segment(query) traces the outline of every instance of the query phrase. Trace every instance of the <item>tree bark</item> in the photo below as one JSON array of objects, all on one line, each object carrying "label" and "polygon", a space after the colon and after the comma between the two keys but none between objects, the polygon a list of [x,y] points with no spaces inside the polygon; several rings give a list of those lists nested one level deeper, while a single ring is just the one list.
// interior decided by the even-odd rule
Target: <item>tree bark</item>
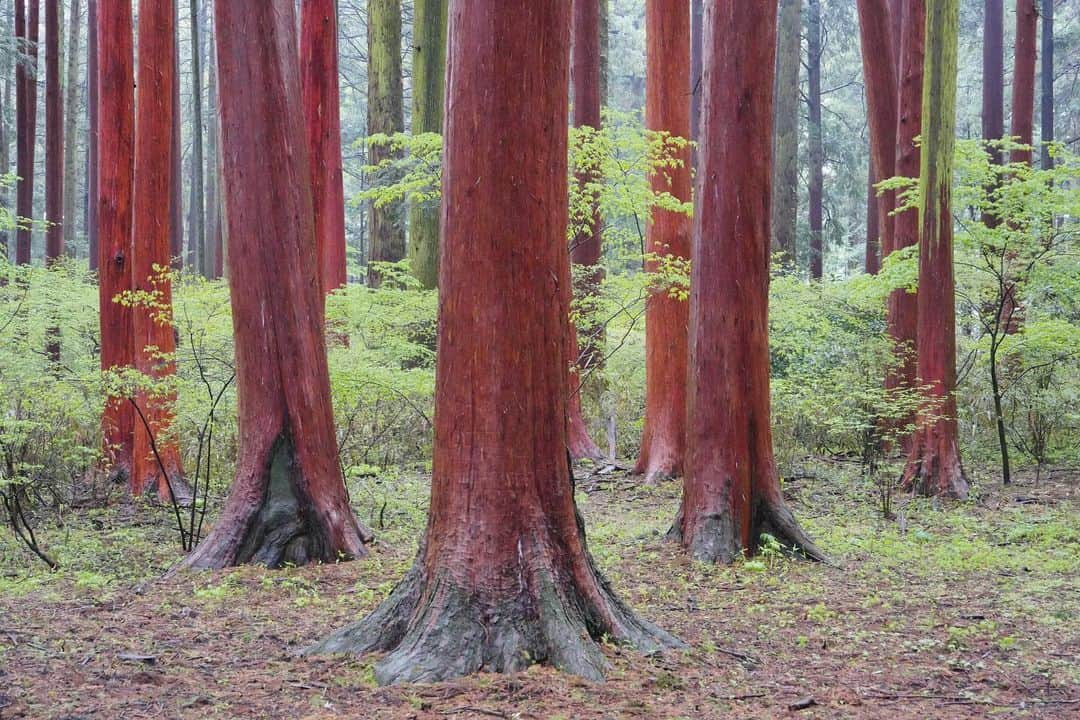
[{"label": "tree bark", "polygon": [[801,530],[783,499],[771,441],[768,328],[769,234],[776,10],[771,4],[723,0],[706,2],[704,119],[693,230],[690,311],[686,470],[682,503],[671,533],[697,559],[708,562],[729,562],[758,547],[762,533],[770,533],[782,543],[800,549],[810,557],[823,557]]},{"label": "tree bark", "polygon": [[[925,0],[904,0],[904,18],[900,46],[899,84],[895,173],[902,177],[917,179],[920,175],[921,154],[915,140],[922,132],[922,113],[925,19],[926,15]],[[896,366],[886,377],[886,388],[891,391],[901,388],[915,388],[917,375],[916,358],[918,323],[918,304],[917,295],[904,289],[896,289],[889,295],[887,313],[887,327],[896,355]],[[901,250],[918,244],[920,233],[918,209],[912,208],[895,215],[893,251]],[[898,424],[909,425],[910,419],[900,418]],[[911,441],[907,437],[905,447]]]},{"label": "tree bark", "polygon": [[[169,201],[170,215],[170,258],[174,269],[182,269],[183,265],[184,230],[183,221],[183,179],[181,139],[181,130],[182,118],[179,88],[180,84],[178,79],[173,85],[173,106],[178,109],[173,113],[173,123],[171,135],[172,145],[172,159]],[[175,78],[180,78],[179,38],[175,43],[173,72]],[[179,24],[178,19],[175,23],[177,36]]]},{"label": "tree bark", "polygon": [[99,269],[98,188],[99,130],[98,115],[99,91],[97,25],[97,0],[87,0],[88,31],[87,50],[87,101],[88,125],[87,148],[87,207],[86,218],[89,253],[89,269],[93,272]]},{"label": "tree bark", "polygon": [[955,126],[959,0],[926,0],[925,66],[922,113],[923,122],[920,185],[920,237],[918,315],[918,375],[922,383],[929,386],[926,406],[921,414],[903,479],[904,487],[923,494],[965,498],[968,492],[968,485],[960,461],[955,391],[956,381],[955,297],[953,267],[953,221],[950,204]]},{"label": "tree bark", "polygon": [[1041,157],[1041,168],[1050,170],[1055,165],[1048,144],[1055,140],[1055,124],[1054,120],[1055,102],[1054,77],[1054,0],[1042,0],[1041,59],[1041,140],[1042,144]]},{"label": "tree bark", "polygon": [[335,633],[308,652],[388,652],[374,667],[379,683],[441,681],[477,672],[515,672],[536,662],[599,680],[606,664],[596,640],[603,635],[649,652],[678,643],[669,635],[634,616],[599,575],[587,551],[582,520],[576,511],[566,450],[565,329],[569,297],[569,261],[566,243],[569,4],[562,0],[510,3],[499,0],[456,0],[451,4],[448,101],[442,222],[444,242],[440,278],[441,304],[436,388],[435,441],[431,504],[427,530],[416,565],[387,600],[365,620]]},{"label": "tree bark", "polygon": [[[413,54],[412,77],[413,94],[412,113],[412,130],[413,134],[428,133],[442,133],[446,54],[448,0],[415,0],[413,27]],[[439,208],[414,203],[410,209],[409,224],[409,254],[411,271],[424,288],[435,288],[438,281],[439,242]]]},{"label": "tree bark", "polygon": [[[893,176],[895,172],[897,117],[897,75],[893,33],[888,0],[857,0],[862,56],[870,131],[871,163],[875,183]],[[895,192],[888,191],[877,200],[880,240],[874,239],[878,247],[868,244],[866,251],[865,271],[874,275],[880,267],[881,253],[886,255],[892,250],[894,220],[892,213],[895,207]]]},{"label": "tree bark", "polygon": [[[983,76],[982,101],[982,137],[984,141],[1001,140],[1004,135],[1004,44],[1003,0],[985,0],[984,5]],[[1001,150],[993,147],[990,151],[993,162],[1001,164]]]},{"label": "tree bark", "polygon": [[336,0],[303,0],[301,7],[301,27],[300,58],[306,138],[311,164],[315,235],[321,287],[326,294],[347,285],[347,276],[339,94]]},{"label": "tree bark", "polygon": [[[63,97],[60,72],[61,65],[60,46],[60,0],[45,0],[45,52],[46,66],[45,73],[46,89],[45,112],[45,168],[46,232],[45,259],[46,265],[51,265],[63,256],[63,170],[64,166],[63,139]],[[55,354],[58,360],[58,347]]]},{"label": "tree bark", "polygon": [[[277,567],[284,563],[331,562],[365,555],[370,534],[360,526],[351,510],[338,459],[323,326],[323,298],[318,281],[309,162],[303,132],[296,17],[293,0],[269,0],[263,3],[215,3],[220,103],[226,203],[228,207],[230,267],[243,268],[230,282],[235,338],[240,441],[235,480],[222,513],[210,534],[186,560],[187,567],[208,568],[251,562]],[[266,148],[294,148],[294,152],[266,153]]]},{"label": "tree bark", "polygon": [[[104,371],[129,367],[133,362],[131,311],[113,299],[132,288],[131,242],[134,151],[134,68],[131,0],[110,0],[97,7],[98,77],[99,163],[96,201],[99,233],[99,301],[101,348],[101,366]],[[105,405],[102,418],[102,431],[106,461],[115,476],[125,479],[131,477],[134,412],[125,398],[110,398]]]},{"label": "tree bark", "polygon": [[[654,289],[646,301],[646,389],[644,429],[635,473],[644,474],[646,482],[683,475],[686,427],[686,385],[689,306],[684,298],[674,296],[668,287]],[[649,130],[668,133],[676,137],[688,137],[690,133],[690,78],[685,70],[690,54],[690,15],[688,5],[680,0],[649,0],[646,4],[646,125]],[[684,214],[654,208],[652,220],[647,229],[647,249],[653,257],[646,264],[646,272],[657,272],[663,258],[690,260],[691,219]],[[666,192],[683,202],[691,201],[691,154],[688,148],[676,158],[683,163],[681,167],[666,167],[651,176],[653,192]]]},{"label": "tree bark", "polygon": [[782,253],[784,266],[793,270],[796,257],[796,238],[798,203],[798,164],[800,80],[801,53],[802,0],[781,0],[778,37],[775,103],[775,165],[773,185],[772,251]]},{"label": "tree bark", "polygon": [[27,0],[15,0],[15,18],[17,42],[22,56],[16,70],[17,155],[16,164],[19,178],[16,189],[16,213],[19,224],[16,234],[16,264],[26,265],[31,262],[32,220],[33,212],[37,114],[37,90],[36,71],[38,51],[39,0],[29,0],[29,8],[26,4]]},{"label": "tree bark", "polygon": [[71,0],[66,57],[67,62],[65,86],[64,169],[63,212],[64,221],[63,232],[63,244],[69,253],[73,253],[76,243],[76,215],[77,173],[76,169],[78,144],[77,130],[79,90],[79,57],[81,34],[81,0]]},{"label": "tree bark", "polygon": [[[402,133],[404,129],[401,60],[401,11],[400,0],[368,0],[368,135]],[[368,286],[377,287],[381,284],[381,275],[372,263],[401,261],[406,254],[402,209],[399,203],[392,203],[377,209],[372,201],[369,211],[369,227]],[[392,160],[396,155],[384,146],[371,146],[369,150],[369,164],[375,166],[385,160]]]},{"label": "tree bark", "polygon": [[880,270],[880,258],[882,250],[881,241],[881,232],[878,199],[876,195],[875,183],[879,181],[875,174],[872,158],[869,165],[867,188],[866,230],[864,266],[864,271],[869,274],[877,274]]},{"label": "tree bark", "polygon": [[215,43],[211,41],[208,45],[209,59],[208,81],[207,158],[207,192],[206,196],[207,214],[207,239],[214,261],[211,277],[217,279],[223,277],[225,256],[223,207],[221,188],[222,162],[220,150],[220,132],[218,120],[218,98]]},{"label": "tree bark", "polygon": [[[704,92],[703,77],[703,37],[704,9],[703,0],[691,0],[691,58],[690,63],[691,109],[690,119],[691,129],[691,139],[698,143],[700,137],[702,100]],[[698,152],[695,146],[694,156],[695,162]]]},{"label": "tree bark", "polygon": [[[573,0],[571,73],[574,101],[572,121],[575,127],[601,128],[600,61],[600,0]],[[581,395],[584,386],[583,377],[601,365],[602,351],[596,335],[602,330],[587,321],[582,328],[571,322],[567,325],[570,366],[569,383],[569,447],[573,458],[601,459],[603,454],[590,436],[582,411]],[[571,263],[587,268],[574,284],[574,295],[584,298],[586,303],[596,294],[603,276],[600,262],[602,251],[602,224],[598,209],[594,203],[591,220],[584,225],[571,241]],[[576,180],[580,185],[597,182],[595,173],[580,173]],[[584,346],[579,346],[578,329],[583,330]],[[590,313],[581,313],[582,319],[589,320]]]},{"label": "tree bark", "polygon": [[[1016,9],[1016,26],[1011,125],[1010,135],[1020,143],[1029,146],[1033,143],[1035,74],[1037,61],[1038,0],[1017,0]],[[1033,154],[1031,149],[1013,149],[1010,155],[1010,162],[1031,164]]]},{"label": "tree bark", "polygon": [[811,279],[821,279],[823,274],[823,178],[824,155],[821,90],[821,63],[822,49],[820,0],[808,0],[807,26],[808,124],[809,146],[809,226],[810,230],[809,271]]},{"label": "tree bark", "polygon": [[211,273],[206,245],[204,196],[205,182],[204,178],[202,84],[202,48],[199,0],[189,0],[191,52],[191,97],[192,101],[191,172],[189,205],[190,211],[188,233],[190,246],[196,249],[198,272],[204,277],[209,277]]},{"label": "tree bark", "polygon": [[[174,116],[179,109],[174,103],[174,86],[179,82],[174,63],[176,47],[176,0],[140,0],[138,8],[138,59],[135,162],[134,167],[133,230],[131,260],[133,289],[154,300],[152,305],[142,304],[132,309],[133,352],[137,371],[157,381],[167,381],[175,373],[171,283],[169,279],[171,206],[160,201],[173,196],[172,160]],[[190,493],[182,489],[183,471],[178,438],[170,430],[174,416],[175,395],[170,392],[140,392],[136,399],[142,416],[134,420],[133,471],[127,485],[135,497],[151,489],[164,502]]]}]

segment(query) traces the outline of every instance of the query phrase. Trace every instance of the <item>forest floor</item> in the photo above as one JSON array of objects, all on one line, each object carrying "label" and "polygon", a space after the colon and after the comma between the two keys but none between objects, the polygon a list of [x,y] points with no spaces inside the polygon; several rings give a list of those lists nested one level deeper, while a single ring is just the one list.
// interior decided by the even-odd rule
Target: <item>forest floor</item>
[{"label": "forest floor", "polygon": [[797,515],[835,562],[832,566],[771,557],[715,568],[690,561],[663,538],[679,501],[676,482],[649,489],[619,472],[593,476],[579,468],[578,492],[594,556],[619,593],[640,613],[688,641],[689,649],[646,658],[624,648],[607,647],[611,668],[606,683],[594,684],[540,667],[512,676],[479,676],[458,682],[381,688],[373,684],[372,657],[297,658],[299,649],[374,607],[411,563],[422,527],[427,479],[416,477],[352,488],[356,504],[384,539],[369,558],[360,562],[276,571],[254,568],[161,577],[179,555],[168,512],[121,505],[70,514],[61,525],[41,526],[39,536],[63,566],[53,573],[0,532],[0,719],[14,718],[332,718],[427,719],[758,718],[1080,718],[1080,482],[1072,472],[1002,488],[984,478],[971,501],[955,505],[898,497],[896,521],[881,520],[874,493],[847,465],[822,462],[784,488]]}]

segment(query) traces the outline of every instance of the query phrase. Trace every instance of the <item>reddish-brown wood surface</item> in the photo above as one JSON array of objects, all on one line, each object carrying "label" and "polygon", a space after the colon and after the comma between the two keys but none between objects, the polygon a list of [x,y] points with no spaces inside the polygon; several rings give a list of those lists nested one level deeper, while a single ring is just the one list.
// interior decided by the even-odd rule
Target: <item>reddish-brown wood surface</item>
[{"label": "reddish-brown wood surface", "polygon": [[60,76],[61,57],[60,52],[60,0],[45,0],[45,79],[46,89],[45,112],[45,212],[47,224],[46,228],[45,259],[47,265],[61,258],[63,252],[63,176],[64,160],[63,137],[64,114]]},{"label": "reddish-brown wood surface", "polygon": [[[1014,68],[1012,88],[1012,109],[1010,134],[1022,144],[1031,145],[1033,141],[1035,79],[1037,59],[1037,41],[1039,17],[1037,0],[1016,0],[1016,26]],[[1011,152],[1010,161],[1030,164],[1032,159],[1032,149],[1016,149]]]},{"label": "reddish-brown wood surface", "polygon": [[344,286],[347,282],[344,207],[339,96],[336,0],[302,0],[300,49],[301,75],[305,128],[311,167],[314,221],[321,286],[327,293]]},{"label": "reddish-brown wood surface", "polygon": [[88,0],[87,5],[88,26],[87,31],[87,169],[87,190],[86,227],[89,255],[89,270],[97,271],[99,260],[98,237],[98,104],[98,53],[97,30],[97,0]]},{"label": "reddish-brown wood surface", "polygon": [[[863,70],[870,130],[871,163],[875,182],[892,177],[895,169],[897,119],[897,79],[894,32],[888,0],[857,0]],[[878,226],[878,248],[872,247],[874,239],[868,237],[868,246],[865,255],[865,271],[876,274],[880,267],[880,257],[888,255],[892,251],[894,218],[891,214],[895,206],[895,192],[887,192],[877,198]]]},{"label": "reddish-brown wood surface", "polygon": [[[133,289],[145,294],[151,305],[141,301],[132,311],[134,365],[142,374],[162,381],[175,374],[171,284],[169,280],[172,226],[173,220],[171,203],[164,201],[175,196],[173,170],[175,98],[175,0],[140,0],[138,8],[138,86],[134,175],[133,228],[131,261]],[[170,430],[173,418],[174,394],[167,392],[142,392],[136,399],[150,432],[138,414],[134,421],[133,468],[129,483],[132,494],[138,495],[147,490],[155,491],[162,500],[170,501],[170,487],[179,494],[183,472],[178,439]],[[157,452],[155,458],[151,444],[151,432]],[[167,476],[162,474],[159,458]]]},{"label": "reddish-brown wood surface", "polygon": [[[685,449],[687,352],[689,305],[686,299],[673,296],[668,288],[659,288],[649,295],[646,311],[646,394],[644,430],[635,472],[644,474],[646,481],[682,475]],[[688,138],[690,133],[690,77],[685,70],[690,57],[690,16],[688,4],[680,0],[648,0],[646,4],[646,91],[646,125],[651,130],[667,132],[676,137]],[[662,263],[661,258],[689,259],[692,220],[684,214],[656,208],[647,231],[647,249],[654,257],[646,265],[646,271],[655,272]],[[691,153],[689,147],[679,154],[683,167],[667,168],[654,174],[650,182],[655,192],[667,192],[685,203],[691,199]]]},{"label": "reddish-brown wood surface", "polygon": [[[130,310],[114,299],[131,288],[132,271],[130,254],[131,248],[134,151],[134,71],[132,10],[130,0],[115,0],[101,3],[97,9],[99,154],[97,191],[99,246],[99,299],[102,370],[132,366],[133,350]],[[126,398],[111,398],[103,410],[102,429],[106,458],[116,472],[128,478],[132,470],[133,410]]]},{"label": "reddish-brown wood surface", "polygon": [[769,386],[768,295],[770,256],[770,205],[776,12],[772,4],[723,0],[706,2],[704,49],[706,86],[693,235],[689,346],[687,451],[682,505],[672,532],[695,557],[705,561],[730,561],[759,546],[761,532],[770,532],[784,544],[801,546],[808,554],[820,556],[784,504],[772,447]]},{"label": "reddish-brown wood surface", "polygon": [[451,1],[440,279],[439,351],[437,362],[434,463],[428,528],[417,565],[383,605],[362,623],[335,634],[315,649],[322,651],[389,650],[374,671],[379,682],[434,681],[482,671],[510,672],[541,661],[596,679],[606,663],[593,640],[602,634],[652,650],[675,641],[636,618],[615,599],[590,562],[576,511],[566,448],[566,347],[568,254],[566,241],[569,2],[561,0],[508,3],[503,0],[455,0]]},{"label": "reddish-brown wood surface", "polygon": [[37,94],[36,71],[39,16],[39,0],[15,0],[15,13],[16,36],[20,43],[20,50],[26,53],[28,61],[16,64],[16,101],[17,113],[16,128],[17,158],[16,162],[19,179],[16,190],[16,214],[21,220],[16,233],[16,247],[15,260],[17,264],[29,264],[31,260],[31,235],[30,220],[33,215],[37,110]]},{"label": "reddish-brown wood surface", "polygon": [[218,2],[215,7],[221,130],[229,239],[228,247],[235,344],[240,440],[234,483],[214,530],[187,560],[190,567],[216,567],[250,561],[275,566],[287,562],[332,561],[366,554],[364,543],[368,536],[351,511],[339,463],[323,328],[323,300],[318,277],[308,161],[300,96],[297,26],[293,0],[269,0],[264,3]]}]

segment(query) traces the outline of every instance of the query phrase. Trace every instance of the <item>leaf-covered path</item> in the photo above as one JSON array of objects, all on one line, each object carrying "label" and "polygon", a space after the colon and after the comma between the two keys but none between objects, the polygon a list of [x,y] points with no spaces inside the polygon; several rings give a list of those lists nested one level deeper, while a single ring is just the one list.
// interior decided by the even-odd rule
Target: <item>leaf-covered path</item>
[{"label": "leaf-covered path", "polygon": [[[885,718],[1080,717],[1080,527],[1075,478],[1062,473],[1038,486],[982,487],[974,501],[937,510],[930,502],[900,500],[900,520],[886,523],[873,515],[872,490],[847,480],[840,466],[825,465],[785,488],[798,515],[836,562],[831,567],[766,556],[728,568],[692,564],[662,538],[679,500],[677,484],[647,489],[619,473],[578,477],[593,553],[619,592],[640,612],[688,641],[691,649],[651,659],[611,646],[609,681],[598,686],[539,667],[515,676],[481,676],[450,684],[378,688],[372,683],[371,658],[297,658],[300,648],[373,607],[411,562],[423,508],[382,510],[385,542],[369,561],[271,572],[257,568],[160,578],[177,554],[164,516],[118,508],[89,512],[42,533],[65,564],[55,575],[36,566],[6,536],[0,543],[0,719],[13,718],[458,718]],[[397,497],[424,497],[423,478],[394,489]]]}]

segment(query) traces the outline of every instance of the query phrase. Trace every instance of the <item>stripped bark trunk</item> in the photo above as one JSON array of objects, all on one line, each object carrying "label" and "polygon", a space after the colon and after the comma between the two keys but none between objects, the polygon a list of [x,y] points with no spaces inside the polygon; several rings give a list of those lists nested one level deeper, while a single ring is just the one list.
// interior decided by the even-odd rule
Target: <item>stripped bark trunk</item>
[{"label": "stripped bark trunk", "polygon": [[[800,528],[784,502],[772,447],[769,380],[768,315],[770,199],[776,11],[769,3],[745,3],[740,0],[709,0],[706,4],[704,50],[706,79],[702,141],[695,205],[691,270],[686,472],[681,507],[670,533],[697,559],[708,562],[729,562],[757,549],[764,532],[816,559],[823,556]],[[747,165],[746,156],[758,160]]]},{"label": "stripped bark trunk", "polygon": [[[303,132],[296,15],[293,0],[268,0],[262,3],[216,2],[216,36],[226,203],[228,207],[230,267],[243,268],[230,282],[235,337],[240,443],[235,479],[220,518],[209,535],[186,560],[187,567],[212,568],[251,562],[277,567],[285,563],[331,562],[365,555],[370,534],[360,526],[351,509],[338,459],[323,325],[323,296],[319,288],[308,158]],[[267,148],[293,147],[295,152],[267,153]]]},{"label": "stripped bark trunk", "polygon": [[[440,681],[478,672],[512,672],[544,662],[591,679],[600,679],[606,663],[596,640],[603,635],[649,652],[678,643],[669,635],[634,616],[600,577],[588,553],[566,452],[565,343],[569,264],[566,242],[569,3],[559,0],[512,4],[500,0],[453,0],[450,13],[448,92],[443,209],[443,243],[432,494],[427,531],[415,566],[384,603],[362,622],[335,633],[308,652],[387,652],[374,668],[379,683]],[[484,552],[477,552],[476,537],[484,537]]]},{"label": "stripped bark trunk", "polygon": [[[683,475],[686,428],[686,385],[689,306],[685,298],[675,296],[670,287],[652,289],[646,304],[646,389],[644,429],[635,473],[644,474],[646,482]],[[648,129],[687,138],[690,131],[690,78],[685,70],[690,54],[690,14],[686,3],[679,0],[649,0],[646,4],[646,92],[646,125]],[[691,219],[684,214],[656,208],[647,231],[647,249],[653,257],[645,264],[648,272],[656,272],[665,260],[690,260]],[[668,193],[682,202],[691,201],[691,181],[690,152],[688,148],[677,156],[682,167],[667,167],[653,174],[651,184],[654,191]]]}]

